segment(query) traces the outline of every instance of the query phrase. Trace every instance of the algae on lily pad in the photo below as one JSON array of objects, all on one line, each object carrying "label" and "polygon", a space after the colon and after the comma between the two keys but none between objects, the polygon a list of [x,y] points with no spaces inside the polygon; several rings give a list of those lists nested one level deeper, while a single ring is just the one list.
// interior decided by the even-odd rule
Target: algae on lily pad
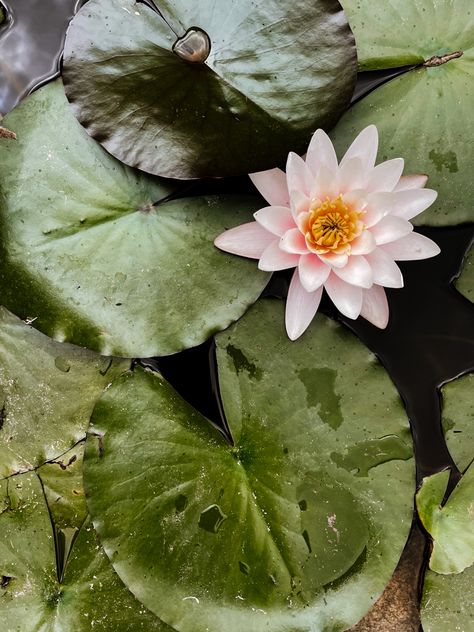
[{"label": "algae on lily pad", "polygon": [[264,3],[251,0],[218,0],[155,0],[156,9],[133,0],[89,0],[71,22],[66,39],[63,74],[67,95],[78,118],[90,134],[115,156],[127,164],[158,175],[177,178],[214,177],[249,173],[273,167],[284,161],[290,150],[303,151],[316,127],[331,128],[348,105],[354,88],[357,67],[354,40],[338,0],[273,0]]},{"label": "algae on lily pad", "polygon": [[376,358],[345,329],[320,315],[296,344],[288,340],[283,328],[282,303],[275,300],[261,300],[237,323],[217,337],[218,377],[232,439],[228,441],[202,416],[184,401],[160,375],[137,368],[117,379],[96,404],[86,444],[84,479],[89,510],[106,552],[124,583],[146,607],[180,632],[242,630],[249,632],[273,631],[344,630],[360,619],[382,592],[400,557],[412,521],[413,457],[406,415],[396,390]]},{"label": "algae on lily pad", "polygon": [[36,91],[4,119],[6,126],[17,133],[18,139],[0,143],[0,202],[1,234],[0,293],[3,304],[20,317],[30,318],[34,326],[55,339],[75,343],[107,355],[142,357],[170,354],[198,344],[239,317],[258,298],[270,275],[256,270],[253,262],[225,255],[213,246],[213,239],[226,228],[250,219],[259,205],[259,198],[230,195],[166,200],[178,187],[177,183],[144,175],[124,166],[104,151],[81,127],[70,110],[59,80]]}]

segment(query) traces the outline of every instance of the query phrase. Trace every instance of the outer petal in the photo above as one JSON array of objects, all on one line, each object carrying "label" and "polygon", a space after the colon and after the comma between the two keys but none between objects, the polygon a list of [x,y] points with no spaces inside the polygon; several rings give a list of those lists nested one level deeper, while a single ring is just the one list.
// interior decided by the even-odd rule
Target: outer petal
[{"label": "outer petal", "polygon": [[389,317],[389,308],[385,290],[380,286],[374,284],[371,288],[363,292],[363,298],[362,307],[360,315],[377,327],[381,329],[385,329],[388,323]]},{"label": "outer petal", "polygon": [[404,161],[401,157],[395,159],[389,160],[378,165],[370,172],[366,186],[367,190],[373,192],[389,192],[393,190],[399,181],[402,175],[404,167]]},{"label": "outer petal", "polygon": [[437,192],[430,189],[414,189],[393,193],[393,208],[392,213],[407,220],[409,220],[416,216],[428,208],[437,198]]},{"label": "outer petal", "polygon": [[312,292],[324,284],[328,277],[331,271],[330,267],[321,261],[321,259],[316,255],[310,254],[300,256],[299,266],[298,267],[300,281],[304,288],[308,292]]},{"label": "outer petal", "polygon": [[369,228],[379,222],[384,216],[392,212],[393,208],[393,193],[377,192],[375,193],[370,193],[367,197],[367,205],[365,209],[365,214],[363,217],[364,224]]},{"label": "outer petal", "polygon": [[425,187],[428,179],[428,175],[415,174],[411,175],[402,176],[393,191],[396,192],[404,190],[421,189]]},{"label": "outer petal", "polygon": [[277,168],[248,175],[257,189],[267,202],[271,205],[289,207],[289,194],[287,186],[286,174],[280,169]]},{"label": "outer petal", "polygon": [[255,259],[259,259],[267,247],[273,242],[278,243],[278,238],[274,235],[263,228],[256,222],[250,222],[236,227],[226,231],[217,237],[214,242],[214,245],[223,251],[242,256]]},{"label": "outer petal", "polygon": [[362,188],[365,182],[365,170],[363,162],[360,158],[353,158],[346,161],[339,167],[339,192],[344,193]]},{"label": "outer petal", "polygon": [[378,223],[371,227],[370,231],[375,238],[375,242],[379,245],[395,241],[398,239],[407,235],[413,231],[413,225],[408,221],[393,215],[387,215],[381,219]]},{"label": "outer petal", "polygon": [[333,273],[329,277],[324,286],[330,298],[341,313],[351,319],[355,319],[359,316],[362,306],[362,298],[363,292],[362,288],[348,284]]},{"label": "outer petal", "polygon": [[372,234],[369,230],[364,230],[358,237],[351,242],[351,255],[363,255],[367,254],[371,252],[376,248],[376,244],[375,239]]},{"label": "outer petal", "polygon": [[265,207],[254,213],[255,220],[264,228],[277,236],[281,236],[288,230],[296,226],[289,208],[280,206],[268,206],[270,207]]},{"label": "outer petal", "polygon": [[322,295],[322,286],[314,292],[307,292],[303,287],[300,281],[297,268],[294,273],[290,285],[286,305],[285,321],[288,337],[292,340],[297,339],[307,328],[316,314]]},{"label": "outer petal", "polygon": [[308,196],[310,195],[312,185],[313,177],[304,160],[294,152],[290,152],[288,156],[286,167],[286,174],[288,190],[291,194],[292,191],[298,191]]},{"label": "outer petal", "polygon": [[365,256],[372,268],[374,283],[382,286],[394,288],[399,288],[403,287],[403,277],[400,269],[389,254],[380,248]]},{"label": "outer petal", "polygon": [[285,233],[282,237],[279,243],[280,249],[288,253],[299,254],[303,255],[308,253],[308,249],[306,243],[305,237],[298,228],[293,228]]},{"label": "outer petal", "polygon": [[333,272],[341,279],[352,285],[353,285],[365,288],[370,288],[373,283],[373,276],[371,267],[363,256],[353,255],[349,256],[347,265],[342,268],[334,268]]},{"label": "outer petal", "polygon": [[378,148],[378,132],[375,125],[370,125],[360,132],[349,148],[341,161],[341,165],[352,158],[356,157],[361,159],[367,172],[374,167]]},{"label": "outer petal", "polygon": [[322,165],[325,165],[328,170],[334,173],[337,171],[338,163],[336,153],[329,137],[322,129],[318,129],[313,135],[308,148],[306,159],[306,163],[313,175],[317,174]]},{"label": "outer petal", "polygon": [[381,249],[392,258],[399,261],[410,260],[418,260],[433,257],[440,253],[440,249],[436,243],[430,239],[418,233],[412,233],[394,242],[383,245]]},{"label": "outer petal", "polygon": [[258,268],[264,271],[274,271],[286,269],[294,267],[298,265],[300,255],[287,253],[279,248],[279,240],[277,239],[268,245],[262,254],[259,261]]}]

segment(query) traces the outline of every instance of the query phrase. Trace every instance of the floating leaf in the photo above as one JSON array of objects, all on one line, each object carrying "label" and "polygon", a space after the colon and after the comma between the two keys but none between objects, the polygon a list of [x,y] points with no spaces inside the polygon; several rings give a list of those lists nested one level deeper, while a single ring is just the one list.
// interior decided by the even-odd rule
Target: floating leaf
[{"label": "floating leaf", "polygon": [[384,160],[396,157],[405,158],[405,173],[423,173],[429,175],[428,186],[438,191],[438,199],[432,206],[413,220],[415,224],[442,226],[474,221],[474,207],[471,201],[474,196],[474,158],[470,136],[466,131],[466,123],[474,107],[474,34],[470,49],[465,51],[464,55],[437,67],[425,67],[410,71],[389,81],[355,104],[344,116],[333,131],[331,136],[338,151],[342,152],[358,132],[369,124],[377,124],[380,137],[379,157]]},{"label": "floating leaf", "polygon": [[440,575],[428,570],[425,579],[423,596],[421,606],[421,619],[424,632],[471,632],[474,628],[474,603],[472,597],[472,588],[474,584],[474,566],[471,566],[462,573],[453,575]]},{"label": "floating leaf", "polygon": [[474,23],[474,16],[471,0],[423,0],[341,0],[356,40],[359,65],[361,70],[372,70],[389,68],[421,63],[434,55],[442,55],[448,52],[470,48],[473,44],[472,30]]},{"label": "floating leaf", "polygon": [[168,632],[172,631],[139,604],[123,585],[114,572],[100,546],[90,522],[78,523],[78,534],[70,551],[63,577],[59,582],[51,520],[40,481],[35,473],[31,472],[0,481],[0,550],[0,616],[3,629],[10,631],[32,632],[39,630],[53,630],[57,632],[89,632],[94,629],[103,632],[134,632],[138,630]]},{"label": "floating leaf", "polygon": [[138,368],[115,381],[96,405],[86,445],[84,477],[89,509],[106,551],[121,578],[143,604],[181,632],[234,630],[261,631],[343,630],[357,621],[383,590],[399,558],[411,523],[413,471],[411,443],[404,410],[392,383],[374,357],[350,333],[320,315],[299,342],[291,343],[284,333],[281,301],[261,300],[238,323],[217,337],[218,370],[223,401],[234,442],[229,445],[211,424],[182,399],[161,376]]},{"label": "floating leaf", "polygon": [[474,467],[470,466],[465,473],[443,507],[441,505],[446,489],[449,478],[449,471],[444,471],[423,479],[423,483],[416,497],[418,513],[425,528],[433,538],[433,549],[430,560],[430,569],[438,573],[443,574],[459,573],[474,563]]},{"label": "floating leaf", "polygon": [[94,403],[103,389],[119,374],[128,368],[129,361],[101,357],[94,353],[71,345],[54,342],[7,312],[5,308],[0,309],[0,478],[37,467],[48,460],[62,461],[62,455],[84,437]]},{"label": "floating leaf", "polygon": [[143,357],[169,354],[198,344],[239,317],[256,300],[268,279],[268,274],[256,271],[254,262],[225,255],[213,246],[213,239],[226,228],[246,221],[259,206],[259,198],[231,196],[163,201],[175,188],[177,184],[138,174],[112,158],[84,132],[70,111],[59,80],[38,90],[5,118],[5,124],[18,133],[18,140],[0,143],[1,241],[0,294],[4,305],[23,318],[30,317],[35,327],[54,338],[79,344],[106,354]]},{"label": "floating leaf", "polygon": [[456,288],[467,298],[474,303],[474,249],[471,248],[464,262],[462,271],[455,283]]},{"label": "floating leaf", "polygon": [[446,441],[450,452],[461,473],[468,468],[474,457],[474,404],[472,396],[474,388],[474,373],[470,373],[445,384],[442,389],[443,404],[442,411],[442,420]]},{"label": "floating leaf", "polygon": [[132,0],[90,0],[70,23],[65,47],[63,76],[68,97],[78,118],[88,131],[112,154],[127,164],[162,176],[188,178],[243,174],[270,168],[284,161],[289,150],[304,151],[315,128],[332,126],[347,106],[352,95],[357,67],[353,37],[338,0],[276,0],[264,3],[251,0],[222,0],[212,3],[205,0],[156,1],[159,12]]}]

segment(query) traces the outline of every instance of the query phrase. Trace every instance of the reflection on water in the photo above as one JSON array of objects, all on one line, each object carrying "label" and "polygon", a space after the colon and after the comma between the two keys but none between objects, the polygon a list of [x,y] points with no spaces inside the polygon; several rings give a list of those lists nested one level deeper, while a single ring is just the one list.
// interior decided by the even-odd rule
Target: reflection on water
[{"label": "reflection on water", "polygon": [[0,27],[0,114],[6,114],[35,84],[57,72],[59,57],[67,24],[74,12],[78,0],[48,0],[48,8],[45,12],[45,0],[3,0],[8,12],[8,20],[6,25]]}]

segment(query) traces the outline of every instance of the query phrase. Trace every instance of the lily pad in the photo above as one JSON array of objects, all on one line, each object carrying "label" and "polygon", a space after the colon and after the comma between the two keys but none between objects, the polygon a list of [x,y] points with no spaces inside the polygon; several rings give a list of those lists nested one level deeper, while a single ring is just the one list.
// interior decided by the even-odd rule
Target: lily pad
[{"label": "lily pad", "polygon": [[[341,155],[358,132],[371,123],[378,127],[380,142],[379,157],[384,160],[399,157],[405,158],[405,173],[423,173],[429,176],[428,185],[439,192],[438,198],[433,205],[413,220],[415,224],[439,226],[459,224],[474,221],[474,182],[472,175],[474,168],[474,157],[470,135],[466,133],[466,122],[474,108],[474,30],[471,29],[472,40],[469,49],[465,50],[463,56],[436,67],[424,67],[412,70],[389,81],[355,104],[342,118],[331,134],[337,150]],[[460,13],[460,20],[465,17]]]},{"label": "lily pad", "polygon": [[474,628],[474,605],[472,595],[472,588],[474,584],[474,566],[471,566],[462,573],[453,575],[440,575],[428,570],[425,579],[423,596],[421,606],[421,620],[424,632],[471,632]]},{"label": "lily pad", "polygon": [[253,262],[223,254],[213,246],[213,239],[226,228],[246,221],[259,206],[259,198],[232,196],[190,198],[165,202],[167,196],[176,189],[176,183],[141,175],[117,162],[86,134],[70,111],[61,84],[58,80],[37,91],[5,118],[5,125],[17,133],[17,141],[2,141],[0,148],[0,193],[1,243],[0,292],[3,304],[23,318],[29,317],[37,328],[55,339],[76,343],[107,355],[138,356],[166,355],[198,344],[239,317],[257,298],[268,280],[268,274],[256,271]]},{"label": "lily pad", "polygon": [[404,0],[341,0],[351,27],[356,38],[359,66],[361,70],[372,70],[390,68],[420,63],[434,55],[441,55],[452,51],[470,49],[473,44],[472,30],[474,25],[474,13],[471,0]]},{"label": "lily pad", "polygon": [[83,349],[53,341],[7,312],[5,308],[0,309],[0,478],[35,468],[49,460],[64,461],[63,454],[84,438],[86,429],[95,402],[104,388],[118,375],[129,367],[129,361],[102,357]]},{"label": "lily pad", "polygon": [[464,261],[462,271],[458,279],[456,280],[455,285],[459,292],[474,303],[474,248],[471,248]]},{"label": "lily pad", "polygon": [[470,466],[467,470],[449,497],[445,505],[441,507],[441,503],[445,494],[449,478],[449,471],[444,471],[423,479],[423,483],[416,497],[417,507],[420,518],[425,528],[433,538],[433,548],[429,564],[430,569],[440,574],[459,573],[474,563],[474,467]]},{"label": "lily pad", "polygon": [[47,632],[89,632],[94,629],[103,632],[134,632],[138,630],[168,632],[172,631],[138,603],[117,577],[100,546],[89,520],[82,526],[70,552],[63,578],[59,581],[51,520],[39,478],[33,471],[0,481],[0,599],[0,616],[3,628],[8,631],[33,632],[40,630]]},{"label": "lily pad", "polygon": [[347,331],[320,315],[297,344],[289,342],[284,331],[281,301],[260,300],[241,321],[217,337],[217,357],[222,399],[233,438],[230,443],[203,417],[181,398],[160,375],[137,368],[116,380],[100,399],[94,411],[86,445],[84,479],[89,509],[104,548],[121,578],[143,604],[181,632],[237,630],[252,632],[271,631],[344,630],[357,621],[378,597],[391,576],[404,545],[412,519],[413,464],[411,442],[405,414],[395,388],[373,355]]},{"label": "lily pad", "polygon": [[71,22],[66,39],[63,74],[67,94],[76,115],[87,130],[111,153],[125,163],[151,173],[174,178],[190,178],[244,174],[273,167],[285,160],[289,150],[304,151],[316,127],[331,127],[350,102],[355,82],[357,65],[354,40],[338,0],[274,0],[266,3],[249,0],[222,0],[212,3],[205,0],[155,1],[158,11],[133,0],[90,0]]},{"label": "lily pad", "polygon": [[474,402],[472,396],[474,389],[474,373],[470,373],[445,384],[442,389],[443,404],[442,409],[442,420],[446,441],[450,452],[457,466],[461,472],[465,471],[474,459]]}]

